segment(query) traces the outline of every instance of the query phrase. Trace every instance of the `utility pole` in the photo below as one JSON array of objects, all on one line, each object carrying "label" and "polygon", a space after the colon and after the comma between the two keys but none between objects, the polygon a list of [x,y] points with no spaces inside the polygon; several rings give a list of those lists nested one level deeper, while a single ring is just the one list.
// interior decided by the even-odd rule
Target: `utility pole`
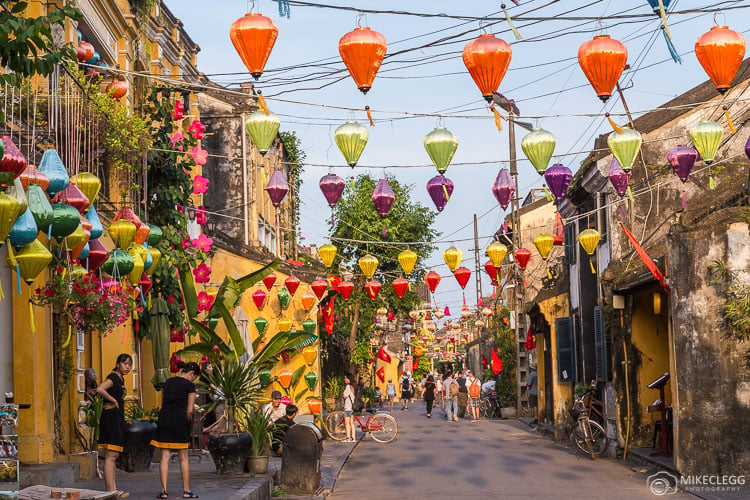
[{"label": "utility pole", "polygon": [[477,216],[475,213],[473,217],[474,235],[475,278],[476,280],[476,295],[477,302],[478,304],[482,297],[482,287],[480,269],[480,261],[479,244],[478,231]]}]

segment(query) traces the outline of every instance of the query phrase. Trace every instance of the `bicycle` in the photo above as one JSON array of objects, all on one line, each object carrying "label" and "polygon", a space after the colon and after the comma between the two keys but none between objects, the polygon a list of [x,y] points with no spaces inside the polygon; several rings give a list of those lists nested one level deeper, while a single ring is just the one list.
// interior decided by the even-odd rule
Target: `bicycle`
[{"label": "bicycle", "polygon": [[572,416],[576,423],[575,427],[571,436],[573,440],[581,451],[589,454],[592,460],[597,456],[601,455],[607,448],[608,442],[605,429],[597,422],[589,417],[592,412],[599,415],[603,418],[603,414],[592,406],[595,401],[594,394],[596,390],[596,381],[593,380],[587,391],[575,397],[574,404],[570,411]]},{"label": "bicycle", "polygon": [[492,393],[484,393],[481,400],[480,413],[484,418],[494,418],[500,416],[500,409],[498,401],[497,402],[496,392],[492,390]]},{"label": "bicycle", "polygon": [[[394,440],[398,433],[398,424],[394,417],[386,413],[377,413],[376,408],[369,408],[365,410],[370,414],[363,423],[359,415],[353,415],[354,420],[358,423],[363,432],[370,435],[374,440],[380,443],[388,443]],[[343,441],[346,437],[346,430],[344,422],[344,411],[333,411],[326,416],[324,423],[327,432],[330,438],[337,441]]]}]

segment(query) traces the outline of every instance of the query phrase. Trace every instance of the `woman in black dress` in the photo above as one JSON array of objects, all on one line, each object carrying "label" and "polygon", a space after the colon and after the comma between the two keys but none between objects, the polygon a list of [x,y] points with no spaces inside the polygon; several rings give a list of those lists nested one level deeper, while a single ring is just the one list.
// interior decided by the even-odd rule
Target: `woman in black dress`
[{"label": "woman in black dress", "polygon": [[129,498],[129,493],[117,490],[115,479],[116,460],[123,447],[125,429],[124,408],[124,399],[126,392],[124,377],[132,370],[132,357],[128,354],[122,353],[117,358],[115,367],[105,380],[96,389],[96,393],[104,399],[104,405],[100,420],[98,447],[106,450],[104,469],[105,486],[107,491],[115,491],[117,498]]},{"label": "woman in black dress", "polygon": [[424,387],[422,391],[422,395],[426,403],[426,416],[431,419],[431,413],[433,405],[435,398],[435,393],[436,385],[434,379],[432,375],[428,375]]},{"label": "woman in black dress", "polygon": [[156,433],[151,445],[162,449],[160,468],[161,491],[156,498],[168,498],[167,485],[169,462],[171,450],[178,450],[183,487],[183,498],[199,498],[190,490],[189,481],[189,462],[188,451],[193,410],[195,403],[195,387],[194,380],[200,376],[200,369],[196,362],[184,362],[180,361],[177,365],[180,371],[178,375],[167,380],[163,387],[162,407],[159,416]]}]

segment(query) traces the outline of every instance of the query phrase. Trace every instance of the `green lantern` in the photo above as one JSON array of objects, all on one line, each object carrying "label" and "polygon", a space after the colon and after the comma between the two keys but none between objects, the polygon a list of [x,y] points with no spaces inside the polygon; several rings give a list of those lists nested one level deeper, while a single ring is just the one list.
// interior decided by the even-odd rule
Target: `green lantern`
[{"label": "green lantern", "polygon": [[349,120],[334,131],[334,138],[336,143],[348,164],[352,167],[356,165],[364,150],[368,141],[369,133],[366,127],[353,120]]},{"label": "green lantern", "polygon": [[260,153],[264,155],[270,148],[278,133],[280,125],[280,118],[275,114],[270,112],[267,114],[261,110],[257,110],[248,117],[245,124],[246,131]]},{"label": "green lantern", "polygon": [[316,322],[308,318],[304,321],[303,321],[301,325],[303,329],[307,334],[311,335],[315,333],[316,323]]},{"label": "green lantern", "polygon": [[291,295],[286,288],[280,288],[277,294],[277,297],[279,301],[280,306],[284,311],[288,308],[291,302]]},{"label": "green lantern", "polygon": [[147,239],[148,245],[153,246],[157,245],[161,241],[163,234],[162,229],[156,225],[148,224],[149,229],[149,233]]},{"label": "green lantern", "polygon": [[259,377],[259,381],[261,386],[264,387],[268,386],[271,382],[271,374],[270,370],[266,369],[260,371],[258,375]]},{"label": "green lantern", "polygon": [[[61,202],[52,204],[53,218],[51,226],[51,232],[50,237],[54,237],[56,240],[60,241],[67,236],[72,234],[80,224],[81,215],[79,211],[72,206]],[[50,228],[42,228],[46,232]]]},{"label": "green lantern", "polygon": [[543,175],[548,166],[555,149],[556,143],[554,136],[546,130],[539,128],[526,135],[521,142],[521,147],[524,153],[537,171],[539,175]]},{"label": "green lantern", "polygon": [[631,171],[636,157],[640,150],[642,142],[642,137],[640,133],[630,128],[623,128],[622,133],[614,132],[610,133],[607,139],[607,143],[614,156],[618,161],[624,171],[629,172]]},{"label": "green lantern", "polygon": [[308,372],[304,377],[305,382],[310,392],[313,392],[315,388],[317,385],[318,380],[318,376],[316,373],[312,372]]},{"label": "green lantern", "polygon": [[120,278],[124,277],[132,271],[135,265],[134,259],[129,253],[122,249],[118,248],[111,251],[108,258],[102,266],[102,270],[106,273],[116,278]]},{"label": "green lantern", "polygon": [[451,132],[444,127],[436,127],[433,131],[427,134],[424,139],[424,146],[430,158],[440,174],[444,174],[448,167],[458,147],[458,138]]},{"label": "green lantern", "polygon": [[265,318],[261,317],[258,318],[254,320],[254,324],[260,336],[263,336],[268,324],[268,322]]},{"label": "green lantern", "polygon": [[721,142],[723,135],[723,128],[718,122],[701,120],[689,130],[689,134],[695,148],[699,153],[701,157],[706,164],[711,164]]},{"label": "green lantern", "polygon": [[52,223],[54,215],[51,205],[46,194],[41,186],[36,184],[28,184],[28,193],[29,207],[36,223],[38,229],[46,233]]}]

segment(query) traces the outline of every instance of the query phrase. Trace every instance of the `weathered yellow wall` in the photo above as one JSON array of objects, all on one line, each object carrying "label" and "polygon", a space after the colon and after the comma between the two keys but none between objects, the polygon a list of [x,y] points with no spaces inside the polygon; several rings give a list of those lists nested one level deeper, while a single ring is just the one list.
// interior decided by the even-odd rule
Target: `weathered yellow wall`
[{"label": "weathered yellow wall", "polygon": [[385,381],[381,382],[377,375],[374,376],[375,386],[379,388],[385,398],[387,394],[386,387],[389,379],[391,379],[396,389],[397,399],[400,399],[401,394],[400,381],[402,370],[402,365],[399,359],[392,354],[390,363],[385,362],[376,357],[376,363],[374,363],[374,373],[382,367],[384,367]]}]

